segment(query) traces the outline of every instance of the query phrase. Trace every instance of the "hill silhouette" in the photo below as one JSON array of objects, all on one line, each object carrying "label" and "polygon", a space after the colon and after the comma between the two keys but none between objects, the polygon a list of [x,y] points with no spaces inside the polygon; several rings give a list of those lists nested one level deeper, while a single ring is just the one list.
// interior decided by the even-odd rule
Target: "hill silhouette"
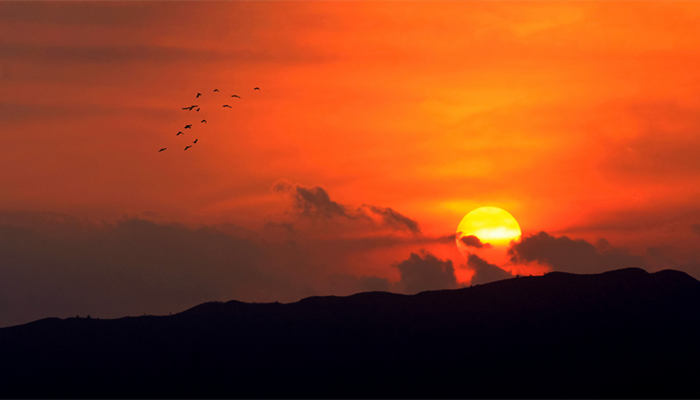
[{"label": "hill silhouette", "polygon": [[375,291],[344,297],[311,297],[291,304],[226,302],[205,303],[171,316],[130,317],[110,320],[79,318],[40,320],[24,325],[0,329],[0,395],[8,397],[486,397],[671,397],[700,398],[696,367],[700,356],[700,282],[684,273],[671,270],[649,273],[640,269],[622,269],[588,276],[556,272],[538,277],[520,277],[462,289],[425,292],[410,296]]}]

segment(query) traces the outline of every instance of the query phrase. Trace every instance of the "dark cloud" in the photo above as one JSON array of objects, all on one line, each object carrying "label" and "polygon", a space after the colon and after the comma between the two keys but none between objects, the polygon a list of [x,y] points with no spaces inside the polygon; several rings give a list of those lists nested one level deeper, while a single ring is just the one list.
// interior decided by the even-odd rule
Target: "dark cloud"
[{"label": "dark cloud", "polygon": [[417,222],[405,216],[390,208],[385,208],[369,205],[364,205],[358,210],[361,211],[368,212],[380,217],[385,225],[401,230],[407,230],[415,233],[419,233],[420,229]]},{"label": "dark cloud", "polygon": [[521,242],[513,244],[509,250],[511,262],[515,264],[533,262],[537,262],[549,265],[556,270],[580,273],[594,273],[616,268],[631,267],[646,267],[646,261],[641,257],[629,254],[625,249],[615,248],[603,239],[598,242],[596,246],[584,240],[578,239],[571,239],[567,236],[555,237],[543,232],[523,238]]},{"label": "dark cloud", "polygon": [[358,279],[358,286],[361,291],[386,291],[390,290],[391,285],[388,279],[372,276],[363,276]]},{"label": "dark cloud", "polygon": [[[346,243],[340,237],[331,242],[320,242],[284,224],[267,227],[273,231],[254,232],[229,226],[210,226],[192,227],[169,223],[158,223],[137,218],[129,218],[113,223],[95,223],[58,214],[0,213],[0,326],[20,323],[48,316],[69,316],[77,314],[110,317],[148,313],[161,314],[178,311],[205,301],[235,299],[245,301],[293,301],[310,295],[349,294],[361,291],[391,289],[388,280],[374,276],[356,276],[350,257],[372,246],[381,247],[384,243]],[[391,265],[382,263],[372,267],[379,271],[388,271]]]},{"label": "dark cloud", "polygon": [[454,242],[456,238],[456,234],[448,234],[450,235],[445,235],[435,238],[434,240],[439,243],[452,243]]},{"label": "dark cloud", "polygon": [[329,277],[329,281],[330,293],[337,295],[348,295],[360,292],[389,291],[392,290],[392,284],[388,279],[375,276],[357,276],[345,274],[338,274]]},{"label": "dark cloud", "polygon": [[309,188],[298,185],[294,185],[284,182],[279,182],[273,186],[273,190],[277,192],[286,192],[290,193],[293,200],[293,206],[298,213],[306,217],[314,217],[327,218],[340,217],[353,218],[348,213],[345,207],[338,203],[331,200],[327,192],[322,187],[315,187]]},{"label": "dark cloud", "polygon": [[[413,246],[422,246],[454,239],[446,236],[435,238],[418,235],[395,235],[395,227],[386,233],[384,222],[377,225],[368,218],[344,217],[343,207],[329,199],[324,190],[295,190],[301,201],[318,205],[307,209],[307,215],[335,215],[328,231],[320,227],[282,221],[270,221],[259,232],[230,224],[193,226],[147,220],[140,217],[127,217],[115,222],[95,221],[56,213],[0,212],[0,327],[50,316],[66,317],[77,314],[107,317],[175,312],[205,301],[234,299],[244,301],[294,301],[307,296],[356,293],[362,291],[413,291],[453,287],[456,283],[451,263],[430,255],[414,256],[401,264],[402,280],[395,285],[381,274],[391,275],[390,254],[376,259],[367,254],[384,254],[386,248],[408,253]],[[345,236],[345,229],[337,229],[339,222],[349,224],[364,223],[359,235]],[[358,265],[362,265],[362,273],[358,273]]]},{"label": "dark cloud", "polygon": [[475,271],[471,281],[472,284],[481,284],[499,280],[508,279],[512,277],[512,275],[497,266],[486,261],[474,254],[469,254],[467,262],[468,266]]},{"label": "dark cloud", "polygon": [[14,225],[0,225],[0,252],[3,256],[0,277],[1,306],[0,325],[23,322],[45,316],[64,316],[89,313],[101,316],[115,316],[123,314],[167,313],[209,298],[222,299],[237,292],[241,295],[248,295],[246,286],[235,282],[250,281],[252,287],[260,285],[264,279],[253,266],[255,253],[259,253],[251,243],[218,234],[209,230],[194,230],[173,225],[167,226],[140,220],[126,220],[108,227],[94,226],[81,231],[72,226],[57,225],[48,230],[45,226],[35,229]]},{"label": "dark cloud", "polygon": [[674,249],[669,246],[652,246],[647,248],[645,256],[649,264],[656,267],[666,268],[679,266],[680,264],[673,255]]},{"label": "dark cloud", "polygon": [[478,248],[484,248],[491,247],[491,245],[490,244],[481,242],[479,238],[473,235],[468,235],[470,236],[465,236],[460,239],[462,243],[466,245],[466,246]]},{"label": "dark cloud", "polygon": [[320,187],[307,187],[282,181],[273,185],[273,191],[290,194],[293,204],[294,211],[300,216],[310,218],[323,219],[342,218],[358,224],[368,223],[400,231],[408,231],[415,234],[421,233],[417,222],[391,208],[364,204],[356,209],[331,200],[326,190]]},{"label": "dark cloud", "polygon": [[415,293],[428,290],[447,289],[458,287],[452,261],[440,259],[431,254],[423,251],[421,254],[411,253],[409,258],[396,265],[399,270],[401,278],[397,285],[400,290],[409,293]]}]

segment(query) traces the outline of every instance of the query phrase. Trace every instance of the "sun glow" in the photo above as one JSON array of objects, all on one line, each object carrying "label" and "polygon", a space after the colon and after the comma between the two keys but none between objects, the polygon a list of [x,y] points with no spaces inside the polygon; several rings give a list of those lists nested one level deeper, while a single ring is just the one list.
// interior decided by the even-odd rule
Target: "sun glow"
[{"label": "sun glow", "polygon": [[495,246],[502,245],[507,245],[510,241],[519,239],[521,235],[521,230],[519,225],[515,218],[508,212],[498,207],[480,207],[470,212],[463,217],[457,228],[456,237],[457,244],[460,250],[466,250],[467,245],[461,239],[468,236],[476,236],[482,243]]}]

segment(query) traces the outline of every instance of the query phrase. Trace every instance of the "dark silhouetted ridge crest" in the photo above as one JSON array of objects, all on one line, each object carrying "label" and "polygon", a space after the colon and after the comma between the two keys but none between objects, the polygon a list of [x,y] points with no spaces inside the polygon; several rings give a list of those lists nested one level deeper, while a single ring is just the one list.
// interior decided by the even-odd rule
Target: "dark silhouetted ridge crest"
[{"label": "dark silhouetted ridge crest", "polygon": [[0,329],[1,376],[0,395],[6,397],[459,397],[700,397],[695,368],[688,368],[700,359],[700,282],[679,271],[667,270],[651,273],[638,269],[624,269],[593,275],[558,273],[509,279],[462,289],[430,291],[411,296],[375,291],[347,296],[314,296],[292,303],[207,302],[171,316],[149,316],[114,319],[46,319],[20,326]]}]

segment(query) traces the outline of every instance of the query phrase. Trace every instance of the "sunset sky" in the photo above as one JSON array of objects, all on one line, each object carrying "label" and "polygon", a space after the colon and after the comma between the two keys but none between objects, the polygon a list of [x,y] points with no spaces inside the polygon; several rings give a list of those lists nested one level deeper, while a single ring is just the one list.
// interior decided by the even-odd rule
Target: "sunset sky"
[{"label": "sunset sky", "polygon": [[[292,301],[308,295],[347,294],[363,290],[414,291],[473,284],[480,263],[488,264],[494,277],[550,271],[597,272],[620,267],[673,268],[700,276],[700,3],[647,1],[319,2],[49,2],[0,3],[0,116],[3,154],[0,158],[0,272],[0,327],[43,317],[93,313],[102,316],[174,312],[207,300]],[[523,242],[510,249],[474,249],[475,258],[465,259],[451,238],[464,214],[480,206],[499,206],[514,215],[523,231]],[[196,125],[183,136],[174,136],[187,122]],[[202,105],[200,113],[180,110],[193,103]],[[200,141],[186,152],[181,149],[196,137]]]}]

